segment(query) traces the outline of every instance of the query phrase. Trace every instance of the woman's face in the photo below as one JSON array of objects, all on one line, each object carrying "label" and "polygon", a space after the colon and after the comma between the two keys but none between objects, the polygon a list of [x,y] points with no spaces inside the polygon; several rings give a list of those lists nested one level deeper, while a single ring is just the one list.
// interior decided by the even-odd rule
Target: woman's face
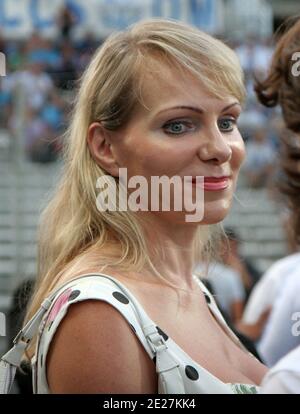
[{"label": "woman's face", "polygon": [[[145,107],[139,106],[125,130],[116,132],[116,136],[112,142],[112,149],[119,168],[127,168],[128,179],[133,176],[142,175],[150,182],[152,176],[191,176],[218,177],[229,176],[227,188],[219,190],[204,190],[204,215],[201,224],[212,224],[223,220],[229,211],[240,167],[245,156],[245,150],[244,143],[236,124],[241,108],[236,98],[229,96],[224,99],[218,99],[208,93],[198,81],[188,75],[183,78],[176,72],[165,67],[160,67],[160,73],[164,72],[164,80],[161,80],[158,72],[145,74],[142,93]],[[163,214],[169,221],[180,222],[184,219],[186,212],[169,211],[171,212],[153,212],[153,214]]]}]

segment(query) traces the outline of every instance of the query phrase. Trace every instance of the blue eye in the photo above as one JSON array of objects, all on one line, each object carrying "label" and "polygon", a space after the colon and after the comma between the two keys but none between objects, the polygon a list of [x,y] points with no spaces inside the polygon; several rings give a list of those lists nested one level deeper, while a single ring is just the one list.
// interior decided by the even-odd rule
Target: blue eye
[{"label": "blue eye", "polygon": [[190,123],[177,120],[179,121],[174,121],[166,123],[163,127],[164,131],[168,134],[173,135],[180,135],[190,130],[190,128],[185,130],[184,129],[182,126],[187,126],[191,125]]},{"label": "blue eye", "polygon": [[236,120],[231,118],[225,118],[218,121],[218,125],[220,129],[226,132],[231,132],[236,124]]}]

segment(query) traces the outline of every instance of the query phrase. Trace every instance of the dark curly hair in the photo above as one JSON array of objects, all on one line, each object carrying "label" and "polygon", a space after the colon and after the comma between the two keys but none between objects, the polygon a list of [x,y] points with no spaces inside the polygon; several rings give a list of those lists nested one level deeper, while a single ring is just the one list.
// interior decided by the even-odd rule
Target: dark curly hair
[{"label": "dark curly hair", "polygon": [[300,76],[295,76],[292,71],[292,67],[296,61],[292,59],[295,52],[300,52],[300,19],[298,16],[296,19],[290,20],[284,25],[284,32],[279,39],[276,45],[271,64],[267,77],[263,80],[256,80],[254,88],[258,99],[262,104],[268,107],[275,107],[278,103],[281,107],[286,127],[281,136],[281,165],[283,172],[279,183],[280,189],[287,198],[288,202],[288,207],[292,210],[293,216],[293,226],[295,230],[295,239],[300,244]]}]

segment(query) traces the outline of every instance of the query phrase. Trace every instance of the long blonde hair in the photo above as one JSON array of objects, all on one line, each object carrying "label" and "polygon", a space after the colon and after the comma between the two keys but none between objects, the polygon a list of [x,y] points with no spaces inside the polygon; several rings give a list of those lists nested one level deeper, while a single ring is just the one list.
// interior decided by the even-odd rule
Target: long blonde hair
[{"label": "long blonde hair", "polygon": [[[137,104],[142,104],[141,88],[142,76],[149,66],[151,60],[164,62],[188,71],[201,81],[210,93],[217,97],[234,96],[242,103],[245,96],[242,71],[235,53],[223,43],[193,27],[174,20],[156,19],[148,19],[133,25],[124,31],[111,34],[95,53],[81,80],[69,128],[65,136],[64,161],[64,170],[54,195],[41,216],[38,241],[38,275],[34,294],[27,313],[26,321],[36,312],[44,298],[59,284],[62,274],[74,277],[81,272],[85,256],[89,253],[89,266],[95,265],[102,272],[106,266],[128,269],[141,270],[146,264],[155,270],[141,226],[135,214],[129,211],[112,211],[100,212],[96,205],[96,182],[98,178],[107,174],[92,158],[86,140],[89,125],[95,121],[101,121],[103,126],[109,130],[122,129],[131,117]],[[194,251],[196,260],[210,252],[216,236],[223,228],[219,225],[199,226],[199,236],[195,242]],[[118,242],[119,253],[105,257],[105,263],[100,261],[98,252],[110,242],[112,234]]]}]

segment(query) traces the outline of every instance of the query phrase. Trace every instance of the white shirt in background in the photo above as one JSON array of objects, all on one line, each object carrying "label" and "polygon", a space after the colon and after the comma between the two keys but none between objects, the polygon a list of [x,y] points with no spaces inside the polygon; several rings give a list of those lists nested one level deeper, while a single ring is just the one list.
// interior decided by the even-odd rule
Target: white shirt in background
[{"label": "white shirt in background", "polygon": [[264,311],[273,306],[278,295],[280,295],[282,286],[286,284],[288,278],[298,266],[300,269],[300,253],[295,253],[279,260],[273,264],[261,278],[259,282],[255,286],[248,300],[243,317],[243,322],[247,324],[253,324],[257,321]]},{"label": "white shirt in background", "polygon": [[284,281],[283,282],[280,288],[281,292],[278,296],[273,306],[268,323],[258,344],[257,347],[260,354],[265,363],[270,367],[276,364],[278,360],[286,355],[286,354],[300,345],[300,265],[299,268]]},{"label": "white shirt in background", "polygon": [[299,346],[283,358],[267,373],[262,382],[259,392],[263,394],[300,394],[300,346]]}]

